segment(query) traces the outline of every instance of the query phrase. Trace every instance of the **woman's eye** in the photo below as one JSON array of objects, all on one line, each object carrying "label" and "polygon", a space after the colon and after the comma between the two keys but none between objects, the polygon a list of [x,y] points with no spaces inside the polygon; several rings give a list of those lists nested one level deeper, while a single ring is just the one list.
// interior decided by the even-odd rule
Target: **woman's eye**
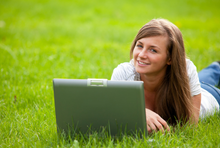
[{"label": "woman's eye", "polygon": [[144,47],[141,45],[136,45],[137,47],[142,48]]},{"label": "woman's eye", "polygon": [[151,52],[157,53],[158,52],[154,49],[150,49]]}]

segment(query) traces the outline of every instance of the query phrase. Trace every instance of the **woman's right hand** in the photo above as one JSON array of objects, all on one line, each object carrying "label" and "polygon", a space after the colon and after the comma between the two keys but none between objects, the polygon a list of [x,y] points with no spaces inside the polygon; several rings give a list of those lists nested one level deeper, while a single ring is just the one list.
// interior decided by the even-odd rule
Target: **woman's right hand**
[{"label": "woman's right hand", "polygon": [[165,130],[170,131],[170,129],[166,121],[163,119],[156,113],[146,108],[146,113],[147,127],[148,133],[152,133],[153,131],[157,132],[158,131],[162,131],[164,133]]}]

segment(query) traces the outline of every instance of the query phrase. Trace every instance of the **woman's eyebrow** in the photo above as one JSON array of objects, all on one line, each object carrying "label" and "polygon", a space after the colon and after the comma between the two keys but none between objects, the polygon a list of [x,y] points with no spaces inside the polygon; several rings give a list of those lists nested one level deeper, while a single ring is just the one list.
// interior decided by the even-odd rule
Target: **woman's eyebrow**
[{"label": "woman's eyebrow", "polygon": [[150,48],[155,48],[160,49],[160,47],[152,45],[151,44]]},{"label": "woman's eyebrow", "polygon": [[[156,48],[160,50],[160,47],[159,47],[155,45],[152,45],[148,47],[151,48]],[[142,44],[143,46],[143,43],[141,41],[137,41],[136,45],[137,44]]]},{"label": "woman's eyebrow", "polygon": [[144,44],[140,41],[137,41],[137,43]]}]

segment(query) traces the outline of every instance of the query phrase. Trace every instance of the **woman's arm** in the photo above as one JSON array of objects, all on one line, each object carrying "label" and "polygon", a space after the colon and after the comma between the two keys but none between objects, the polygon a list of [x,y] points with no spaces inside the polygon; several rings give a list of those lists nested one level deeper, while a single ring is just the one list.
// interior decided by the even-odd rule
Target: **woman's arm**
[{"label": "woman's arm", "polygon": [[193,62],[188,59],[186,59],[187,63],[187,72],[189,77],[189,81],[191,94],[193,96],[192,99],[192,106],[193,106],[192,110],[192,114],[191,119],[193,124],[194,123],[197,125],[199,118],[200,111],[201,99],[201,88],[198,75],[196,66],[193,63]]},{"label": "woman's arm", "polygon": [[201,100],[201,94],[199,94],[192,97],[192,103],[193,107],[192,112],[192,123],[196,124],[197,126],[199,119],[200,110]]}]

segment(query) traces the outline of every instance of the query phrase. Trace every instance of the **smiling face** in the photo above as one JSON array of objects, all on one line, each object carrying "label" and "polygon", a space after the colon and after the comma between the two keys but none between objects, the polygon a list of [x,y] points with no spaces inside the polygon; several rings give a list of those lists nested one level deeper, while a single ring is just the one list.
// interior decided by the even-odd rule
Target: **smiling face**
[{"label": "smiling face", "polygon": [[168,50],[167,52],[168,43],[169,41],[168,36],[154,36],[150,37],[142,38],[136,42],[133,52],[134,64],[136,71],[141,74],[150,75],[154,75],[154,76],[162,74],[163,75],[165,74],[167,65],[171,65],[170,61],[167,56]]}]

